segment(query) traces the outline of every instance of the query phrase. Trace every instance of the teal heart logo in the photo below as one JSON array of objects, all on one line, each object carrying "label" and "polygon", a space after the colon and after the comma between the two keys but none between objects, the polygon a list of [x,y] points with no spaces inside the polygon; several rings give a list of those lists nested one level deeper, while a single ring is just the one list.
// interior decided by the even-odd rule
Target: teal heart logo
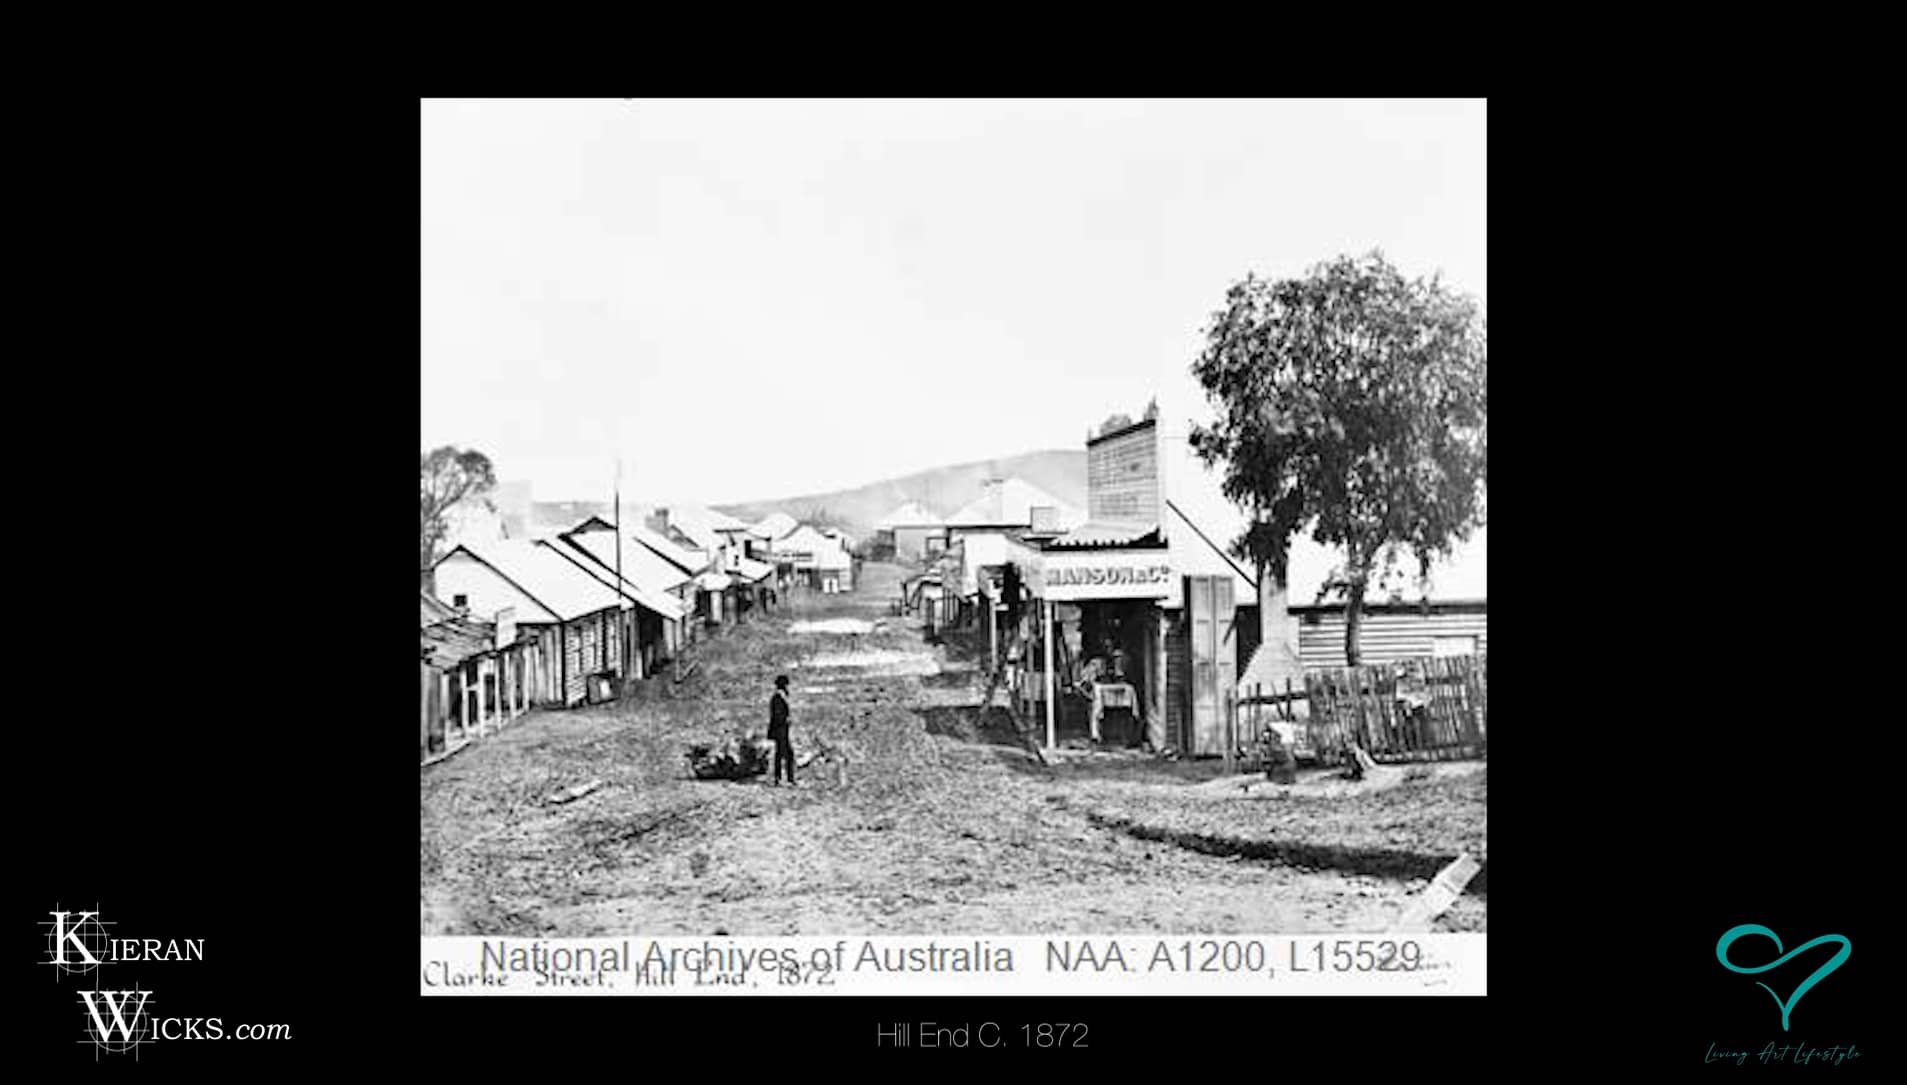
[{"label": "teal heart logo", "polygon": [[[1784,964],[1798,955],[1818,945],[1838,943],[1840,949],[1798,986],[1785,1001],[1765,983],[1756,982],[1773,997],[1781,1011],[1781,1021],[1784,1032],[1788,1030],[1791,1011],[1804,994],[1847,961],[1851,954],[1851,941],[1838,934],[1823,935],[1787,951],[1774,931],[1759,924],[1744,924],[1732,928],[1723,935],[1716,946],[1716,956],[1723,966],[1739,974],[1753,975],[1769,971]],[[1728,955],[1729,948],[1738,940],[1749,935],[1761,935],[1772,941],[1780,956],[1767,964],[1754,967],[1743,967],[1732,962]]]}]

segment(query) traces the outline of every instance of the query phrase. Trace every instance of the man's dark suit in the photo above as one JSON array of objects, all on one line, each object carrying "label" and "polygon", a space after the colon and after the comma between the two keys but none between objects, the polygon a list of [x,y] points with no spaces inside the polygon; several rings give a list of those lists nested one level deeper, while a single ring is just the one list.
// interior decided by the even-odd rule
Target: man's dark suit
[{"label": "man's dark suit", "polygon": [[794,782],[794,757],[790,738],[789,709],[788,699],[784,690],[777,688],[771,697],[768,735],[775,745],[773,781],[779,782],[782,776],[782,769],[785,762],[787,779],[790,783]]}]

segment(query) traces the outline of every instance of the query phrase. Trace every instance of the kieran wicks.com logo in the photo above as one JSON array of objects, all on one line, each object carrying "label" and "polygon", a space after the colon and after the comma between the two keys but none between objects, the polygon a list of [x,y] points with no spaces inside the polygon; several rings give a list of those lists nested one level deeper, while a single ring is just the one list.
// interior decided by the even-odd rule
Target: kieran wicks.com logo
[{"label": "kieran wicks.com logo", "polygon": [[47,927],[47,963],[53,966],[56,983],[72,978],[91,985],[76,992],[83,1010],[82,1043],[92,1044],[96,1061],[101,1054],[132,1054],[136,1059],[142,1046],[163,1041],[242,1040],[290,1040],[288,1024],[243,1024],[228,1030],[220,1017],[161,1017],[154,1013],[153,993],[134,982],[122,985],[107,982],[106,967],[131,963],[203,962],[206,942],[203,938],[172,939],[115,937],[97,905],[90,910],[67,910],[56,906],[42,926]]}]

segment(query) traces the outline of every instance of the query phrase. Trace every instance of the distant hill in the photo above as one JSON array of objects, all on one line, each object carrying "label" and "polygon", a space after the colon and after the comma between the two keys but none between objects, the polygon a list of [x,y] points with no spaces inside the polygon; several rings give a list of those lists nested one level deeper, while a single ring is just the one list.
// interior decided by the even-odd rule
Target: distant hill
[{"label": "distant hill", "polygon": [[869,535],[875,523],[894,508],[912,499],[937,514],[945,517],[979,496],[985,479],[1020,477],[1083,511],[1087,502],[1087,473],[1084,449],[1043,451],[941,467],[844,490],[717,506],[722,511],[751,522],[778,510],[804,521],[826,518],[855,536]]},{"label": "distant hill", "polygon": [[530,505],[530,526],[538,535],[568,530],[592,516],[600,516],[606,520],[612,517],[612,503],[607,501],[532,501]]}]

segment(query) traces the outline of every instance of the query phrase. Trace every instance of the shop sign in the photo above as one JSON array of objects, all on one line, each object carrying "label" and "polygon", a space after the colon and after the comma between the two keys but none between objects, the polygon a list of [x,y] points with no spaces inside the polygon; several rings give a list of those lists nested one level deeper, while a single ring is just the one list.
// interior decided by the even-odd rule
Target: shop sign
[{"label": "shop sign", "polygon": [[1173,570],[1163,551],[1066,555],[1050,553],[1044,554],[1035,575],[1039,580],[1033,591],[1043,598],[1056,601],[1127,598],[1165,598],[1171,594]]}]

